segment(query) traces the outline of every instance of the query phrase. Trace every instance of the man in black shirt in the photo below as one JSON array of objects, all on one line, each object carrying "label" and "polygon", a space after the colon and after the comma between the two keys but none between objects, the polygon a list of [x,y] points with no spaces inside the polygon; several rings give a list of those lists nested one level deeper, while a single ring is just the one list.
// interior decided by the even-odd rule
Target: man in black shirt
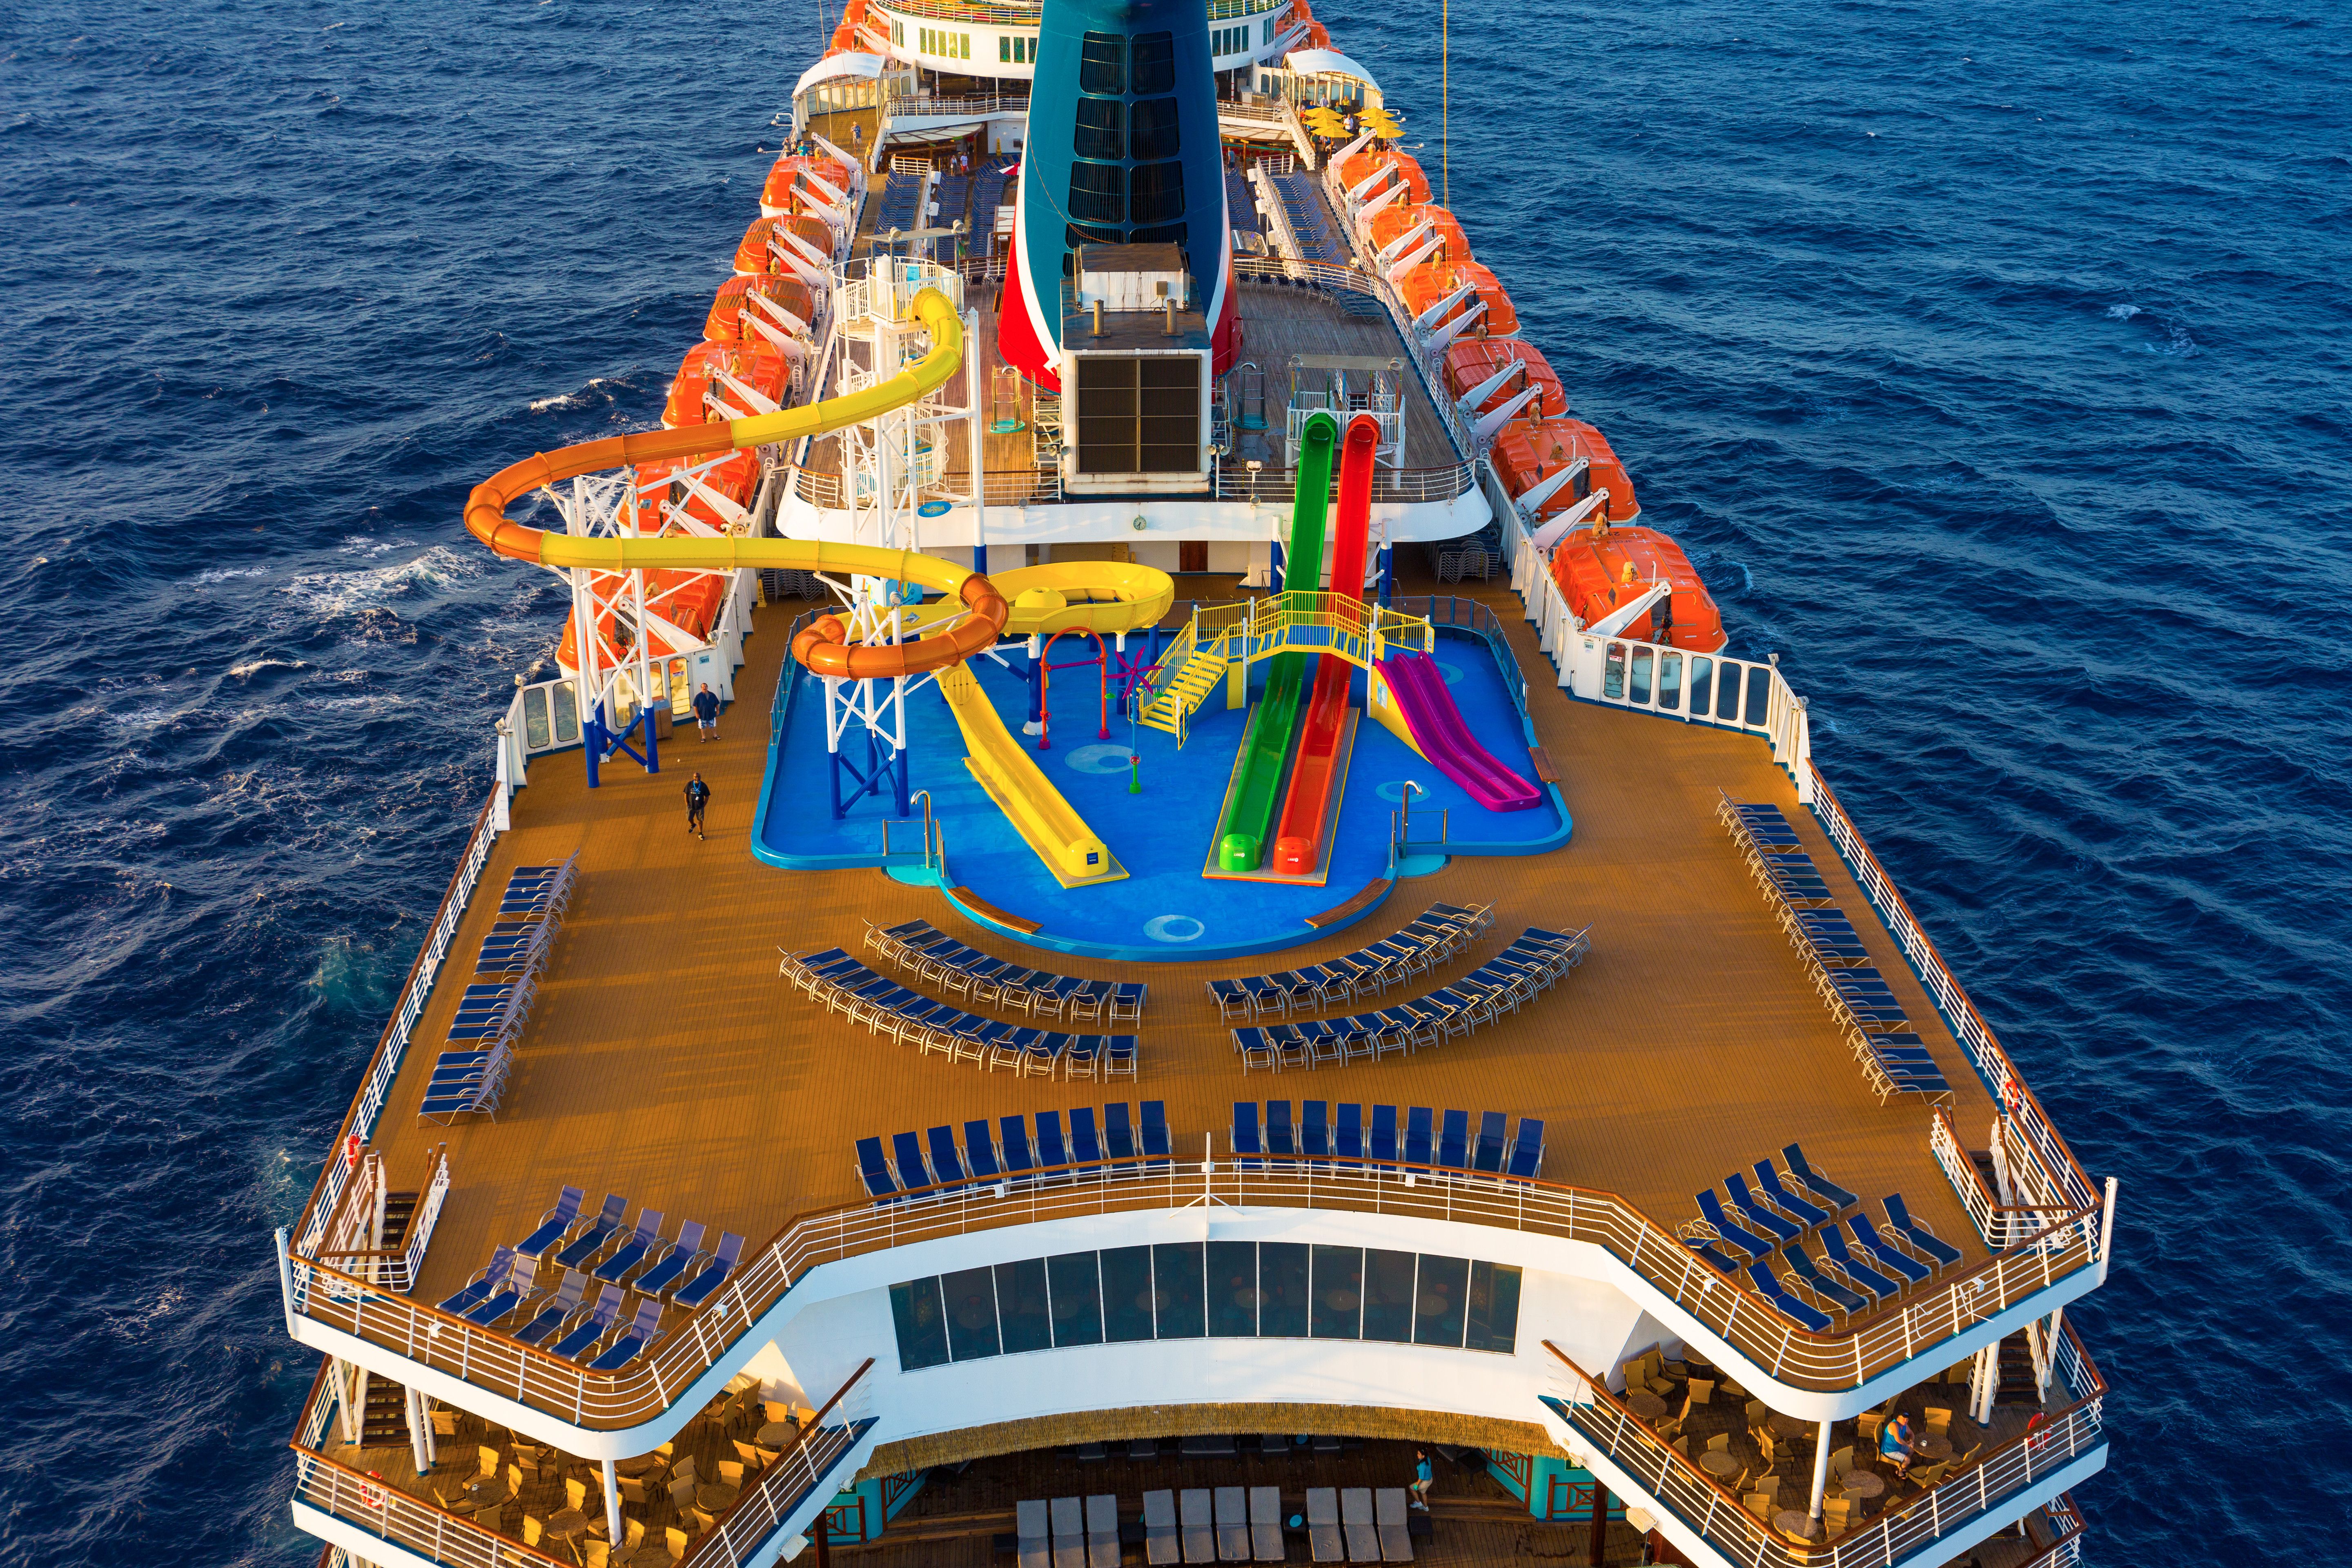
[{"label": "man in black shirt", "polygon": [[700,839],[707,837],[703,831],[705,812],[711,795],[709,787],[697,771],[684,787],[688,811],[688,829]]}]

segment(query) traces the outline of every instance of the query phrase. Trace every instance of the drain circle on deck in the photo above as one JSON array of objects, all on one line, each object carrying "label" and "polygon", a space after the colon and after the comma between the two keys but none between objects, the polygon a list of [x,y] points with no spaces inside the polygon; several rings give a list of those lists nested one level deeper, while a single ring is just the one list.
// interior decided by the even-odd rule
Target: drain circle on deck
[{"label": "drain circle on deck", "polygon": [[1065,755],[1066,765],[1079,772],[1095,774],[1116,774],[1128,771],[1132,754],[1127,746],[1119,744],[1097,743],[1077,748]]},{"label": "drain circle on deck", "polygon": [[1205,933],[1205,923],[1195,918],[1179,914],[1163,914],[1146,921],[1143,928],[1146,934],[1155,941],[1175,943],[1187,942],[1197,940]]}]

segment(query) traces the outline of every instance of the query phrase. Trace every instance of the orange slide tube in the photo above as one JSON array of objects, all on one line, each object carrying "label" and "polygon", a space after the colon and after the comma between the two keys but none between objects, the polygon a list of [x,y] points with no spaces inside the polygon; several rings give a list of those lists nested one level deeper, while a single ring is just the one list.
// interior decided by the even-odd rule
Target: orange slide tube
[{"label": "orange slide tube", "polygon": [[724,571],[753,567],[837,571],[916,584],[958,596],[970,612],[955,624],[919,641],[882,647],[847,647],[846,629],[837,617],[824,616],[794,639],[793,656],[816,674],[861,679],[895,678],[945,668],[993,647],[1009,616],[1010,605],[985,575],[910,551],[812,541],[699,536],[594,538],[552,533],[509,521],[504,509],[531,490],[574,477],[624,466],[790,441],[865,422],[913,402],[950,379],[962,362],[962,325],[953,305],[937,289],[924,289],[914,299],[909,311],[929,330],[933,346],[921,361],[871,387],[814,404],[741,419],[647,432],[575,445],[519,461],[474,488],[466,505],[467,530],[496,554],[556,568]]}]

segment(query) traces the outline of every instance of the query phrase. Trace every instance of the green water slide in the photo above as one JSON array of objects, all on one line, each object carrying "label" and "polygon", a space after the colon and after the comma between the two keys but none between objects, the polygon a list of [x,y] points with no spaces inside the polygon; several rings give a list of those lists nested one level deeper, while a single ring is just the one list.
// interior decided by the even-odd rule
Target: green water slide
[{"label": "green water slide", "polygon": [[[1273,658],[1264,692],[1245,723],[1236,781],[1229,791],[1218,835],[1218,867],[1225,872],[1246,872],[1259,868],[1272,822],[1282,799],[1284,776],[1297,727],[1301,692],[1315,655],[1286,652]],[[1293,522],[1283,582],[1311,593],[1319,590],[1330,474],[1339,431],[1334,416],[1318,411],[1306,421],[1296,481]]]}]

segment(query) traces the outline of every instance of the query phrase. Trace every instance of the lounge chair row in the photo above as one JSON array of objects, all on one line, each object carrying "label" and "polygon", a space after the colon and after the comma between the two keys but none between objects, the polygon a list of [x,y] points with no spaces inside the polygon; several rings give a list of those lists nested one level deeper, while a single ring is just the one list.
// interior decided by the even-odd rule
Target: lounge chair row
[{"label": "lounge chair row", "polygon": [[440,1052],[418,1108],[419,1120],[450,1126],[460,1114],[487,1114],[494,1121],[510,1074],[514,1054],[511,1037],[503,1035],[487,1048],[460,1048]]},{"label": "lounge chair row", "polygon": [[562,863],[516,868],[501,896],[499,914],[479,949],[476,968],[478,976],[504,975],[520,978],[535,977],[544,963],[576,885],[577,853]]},{"label": "lounge chair row", "polygon": [[1206,983],[1223,1020],[1248,1020],[1301,1013],[1346,1003],[1360,995],[1383,994],[1389,987],[1425,974],[1465,948],[1494,921],[1492,906],[1465,907],[1438,903],[1399,932],[1351,953],[1290,971]]},{"label": "lounge chair row", "polygon": [[912,991],[875,972],[844,950],[835,948],[804,954],[784,953],[779,972],[814,999],[872,1032],[992,1071],[1003,1067],[1021,1075],[1097,1079],[1138,1077],[1140,1040],[1134,1035],[1076,1035],[992,1020]]},{"label": "lounge chair row", "polygon": [[869,925],[864,944],[905,971],[950,994],[1033,1016],[1065,1017],[1076,1021],[1139,1022],[1149,988],[1145,983],[1088,980],[1021,967],[956,941],[922,920],[886,927]]},{"label": "lounge chair row", "polygon": [[935,1126],[921,1135],[905,1131],[885,1140],[877,1135],[856,1141],[856,1159],[859,1179],[877,1204],[902,1201],[911,1193],[928,1198],[998,1184],[1130,1176],[1170,1170],[1171,1149],[1163,1100],[1141,1101],[1139,1124],[1132,1119],[1127,1102],[1105,1105],[1098,1124],[1093,1107],[1069,1110],[1066,1134],[1062,1111],[1036,1112],[1034,1137],[1023,1115],[1002,1116],[993,1131],[986,1118],[964,1121],[960,1143],[953,1126]]},{"label": "lounge chair row", "polygon": [[490,1265],[438,1306],[484,1329],[505,1327],[513,1337],[593,1371],[616,1371],[643,1352],[656,1338],[664,1308],[658,1297],[640,1296],[635,1312],[620,1327],[626,1292],[621,1284],[605,1283],[593,1306],[584,1300],[592,1280],[579,1269],[567,1270],[561,1285],[553,1290],[534,1289],[535,1260],[501,1247]]},{"label": "lounge chair row", "polygon": [[1570,933],[1529,927],[1503,952],[1447,986],[1377,1011],[1334,1020],[1302,1019],[1295,1023],[1242,1026],[1232,1030],[1234,1051],[1242,1057],[1244,1072],[1337,1064],[1433,1047],[1514,1012],[1582,961],[1591,945],[1590,927]]},{"label": "lounge chair row", "polygon": [[1466,1111],[1405,1107],[1401,1126],[1398,1106],[1372,1105],[1367,1124],[1364,1105],[1342,1102],[1333,1114],[1323,1100],[1303,1101],[1301,1120],[1294,1126],[1289,1100],[1266,1101],[1262,1129],[1256,1102],[1234,1102],[1230,1139],[1233,1153],[1244,1170],[1325,1172],[1357,1165],[1385,1173],[1407,1166],[1533,1180],[1541,1173],[1545,1123],[1539,1120],[1520,1116],[1516,1132],[1507,1137],[1507,1119],[1504,1113],[1482,1112],[1474,1136]]},{"label": "lounge chair row", "polygon": [[550,1260],[556,1267],[587,1268],[597,1280],[627,1285],[643,1295],[661,1297],[689,1311],[703,1305],[736,1268],[746,1239],[734,1232],[723,1233],[714,1251],[702,1250],[707,1229],[700,1221],[683,1222],[675,1239],[663,1240],[664,1214],[641,1206],[635,1226],[624,1227],[627,1202],[622,1194],[608,1194],[598,1212],[583,1216],[583,1189],[567,1184],[561,1189],[557,1204],[543,1214],[538,1226],[512,1249],[521,1258]]},{"label": "lounge chair row", "polygon": [[[1285,1561],[1284,1505],[1279,1487],[1231,1487],[1151,1490],[1144,1494],[1144,1542],[1147,1564]],[[1318,1488],[1306,1490],[1304,1510],[1312,1559],[1317,1562],[1410,1562],[1413,1558],[1404,1489]],[[1067,1568],[1057,1557],[1053,1568]]]},{"label": "lounge chair row", "polygon": [[418,1110],[420,1119],[448,1126],[460,1115],[485,1114],[496,1118],[543,967],[576,880],[576,855],[561,863],[516,868],[500,897],[499,917],[483,945],[475,977],[464,988],[446,1037],[450,1048],[440,1053]]},{"label": "lounge chair row", "polygon": [[[1823,1252],[1818,1262],[1806,1252],[1801,1236],[1758,1235],[1727,1217],[1692,1223],[1684,1226],[1684,1243],[1717,1271],[1744,1279],[1788,1320],[1818,1333],[1832,1328],[1831,1313],[1843,1316],[1867,1310],[1962,1260],[1962,1254],[1910,1215],[1901,1194],[1885,1199],[1886,1224],[1883,1228],[1860,1211],[1844,1217],[1843,1230],[1833,1219],[1813,1231]],[[1771,1262],[1777,1249],[1789,1273],[1776,1275]]]}]

